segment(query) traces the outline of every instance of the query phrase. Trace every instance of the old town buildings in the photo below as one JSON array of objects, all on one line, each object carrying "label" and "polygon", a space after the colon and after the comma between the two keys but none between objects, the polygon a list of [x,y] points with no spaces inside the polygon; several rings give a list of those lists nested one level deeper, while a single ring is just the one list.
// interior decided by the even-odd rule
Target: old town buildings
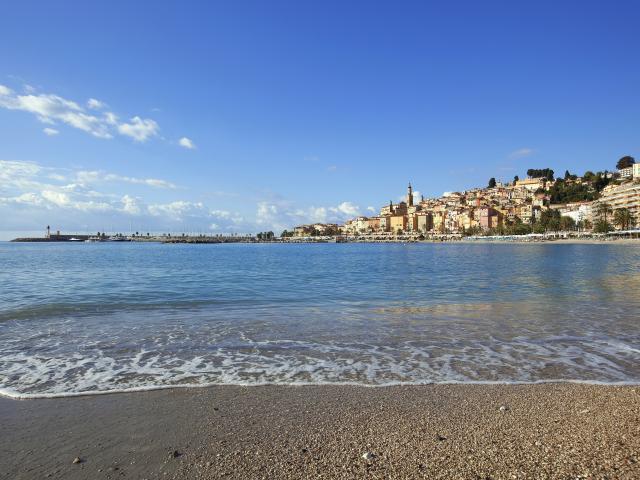
[{"label": "old town buildings", "polygon": [[[398,204],[391,201],[381,207],[379,213],[373,216],[361,216],[348,220],[342,226],[317,224],[297,227],[294,233],[299,236],[309,235],[309,231],[322,232],[339,232],[346,235],[417,235],[474,234],[517,229],[520,224],[522,231],[535,231],[540,222],[555,218],[557,222],[564,216],[563,225],[572,225],[581,230],[589,230],[594,224],[600,204],[607,203],[613,210],[628,209],[632,220],[630,224],[633,228],[640,220],[640,168],[637,163],[627,171],[620,170],[615,175],[607,172],[592,173],[588,171],[583,178],[566,173],[565,178],[553,180],[553,171],[550,177],[515,179],[512,183],[491,182],[491,187],[472,189],[460,192],[447,192],[438,198],[416,198],[412,185],[408,185],[405,197]],[[602,186],[596,182],[606,182]]]}]

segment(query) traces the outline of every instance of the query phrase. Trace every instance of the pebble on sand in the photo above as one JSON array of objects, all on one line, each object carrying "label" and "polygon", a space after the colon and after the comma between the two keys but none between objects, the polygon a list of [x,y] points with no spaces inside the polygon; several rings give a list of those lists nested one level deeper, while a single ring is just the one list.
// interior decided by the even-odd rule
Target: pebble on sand
[{"label": "pebble on sand", "polygon": [[505,412],[509,410],[509,407],[505,405],[502,405],[499,407],[499,411],[504,413]]},{"label": "pebble on sand", "polygon": [[374,459],[376,455],[371,452],[365,452],[362,456],[362,458],[366,460],[366,461],[370,461]]},{"label": "pebble on sand", "polygon": [[82,463],[82,461],[80,457],[75,457],[72,462],[74,464],[78,464]]}]

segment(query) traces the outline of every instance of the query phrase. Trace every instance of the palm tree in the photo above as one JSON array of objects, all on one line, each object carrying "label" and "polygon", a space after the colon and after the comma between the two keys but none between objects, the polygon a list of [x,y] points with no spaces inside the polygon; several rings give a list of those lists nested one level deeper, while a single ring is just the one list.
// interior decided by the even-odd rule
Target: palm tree
[{"label": "palm tree", "polygon": [[607,221],[607,216],[614,212],[612,208],[608,203],[604,202],[598,204],[596,208],[596,216],[600,217],[606,224]]},{"label": "palm tree", "polygon": [[621,230],[625,230],[629,228],[635,221],[633,214],[626,208],[621,208],[616,210],[615,209],[614,218],[614,223],[619,226]]}]

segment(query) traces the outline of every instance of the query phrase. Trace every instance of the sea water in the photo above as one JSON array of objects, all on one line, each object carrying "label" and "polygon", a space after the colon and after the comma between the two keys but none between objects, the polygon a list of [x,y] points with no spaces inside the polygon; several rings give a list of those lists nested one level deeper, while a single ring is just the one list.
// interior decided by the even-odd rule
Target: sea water
[{"label": "sea water", "polygon": [[54,396],[214,384],[355,384],[371,386],[452,382],[521,382],[572,381],[614,383],[640,383],[640,244],[256,244],[170,245],[151,243],[59,243],[17,244],[0,242],[0,394],[18,397]]}]

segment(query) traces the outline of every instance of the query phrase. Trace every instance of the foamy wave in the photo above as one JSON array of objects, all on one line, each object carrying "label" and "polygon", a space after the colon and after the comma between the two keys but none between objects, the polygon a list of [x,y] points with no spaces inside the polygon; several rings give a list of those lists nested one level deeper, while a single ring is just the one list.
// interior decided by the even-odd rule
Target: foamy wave
[{"label": "foamy wave", "polygon": [[140,350],[114,358],[94,349],[90,355],[48,356],[18,352],[0,356],[0,394],[14,398],[46,398],[142,391],[169,388],[187,388],[227,385],[257,386],[262,385],[355,385],[371,387],[430,384],[504,384],[562,382],[597,383],[612,385],[638,384],[640,380],[639,364],[640,356],[636,348],[619,341],[588,341],[567,337],[548,338],[543,344],[520,338],[509,343],[476,344],[463,346],[424,345],[408,342],[393,347],[364,344],[323,344],[288,340],[252,341],[244,335],[245,346],[236,349],[218,348],[189,357],[170,354],[161,350]]}]

